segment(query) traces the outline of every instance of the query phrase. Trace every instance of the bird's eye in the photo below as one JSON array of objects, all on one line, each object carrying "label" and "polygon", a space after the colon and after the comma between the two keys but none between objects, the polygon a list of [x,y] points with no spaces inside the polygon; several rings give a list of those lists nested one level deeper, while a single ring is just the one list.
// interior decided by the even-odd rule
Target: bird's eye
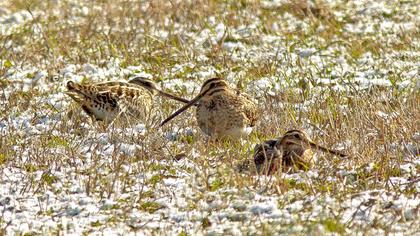
[{"label": "bird's eye", "polygon": [[300,138],[300,135],[298,134],[294,134],[294,137],[298,139]]}]

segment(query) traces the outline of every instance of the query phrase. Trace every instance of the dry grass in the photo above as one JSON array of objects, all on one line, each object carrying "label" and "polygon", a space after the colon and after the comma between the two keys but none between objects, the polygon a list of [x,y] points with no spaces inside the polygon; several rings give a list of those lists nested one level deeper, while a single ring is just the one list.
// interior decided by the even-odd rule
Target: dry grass
[{"label": "dry grass", "polygon": [[[195,2],[181,1],[153,1],[140,3],[125,1],[81,1],[88,12],[70,2],[12,0],[0,3],[12,11],[24,10],[33,13],[34,20],[26,23],[12,34],[0,37],[0,56],[9,63],[0,64],[0,99],[8,99],[0,108],[0,120],[8,122],[12,126],[13,118],[23,114],[30,116],[33,125],[46,117],[53,117],[50,127],[35,134],[27,134],[24,127],[15,127],[0,135],[0,168],[15,167],[21,171],[23,186],[20,193],[37,193],[48,190],[58,192],[67,188],[55,188],[54,183],[60,182],[53,173],[62,172],[61,178],[77,179],[87,194],[102,199],[131,191],[138,183],[137,178],[144,173],[155,173],[143,179],[142,186],[152,189],[166,178],[180,178],[176,173],[181,169],[170,164],[183,157],[196,165],[195,169],[187,166],[181,171],[195,176],[194,186],[204,193],[189,200],[187,208],[196,209],[198,200],[206,197],[204,191],[215,191],[222,188],[232,188],[268,194],[283,194],[294,188],[309,194],[328,194],[339,198],[365,190],[382,189],[403,194],[412,194],[413,188],[401,189],[389,184],[389,177],[401,176],[400,165],[415,160],[415,156],[409,155],[404,147],[408,143],[420,144],[413,137],[418,136],[420,115],[420,99],[418,91],[410,89],[399,89],[397,85],[389,87],[373,87],[361,90],[356,86],[346,91],[336,91],[331,86],[316,84],[314,75],[323,75],[324,71],[300,60],[281,62],[270,60],[239,62],[233,59],[231,53],[221,47],[222,42],[211,44],[202,51],[194,47],[194,37],[182,33],[187,30],[197,34],[208,27],[208,18],[213,15],[231,29],[255,21],[251,14],[258,14],[262,22],[252,37],[238,40],[246,45],[259,45],[261,34],[275,34],[284,37],[290,47],[285,49],[286,56],[291,54],[296,46],[317,45],[321,48],[344,47],[343,56],[356,60],[369,51],[378,58],[385,52],[418,50],[412,42],[419,32],[405,32],[390,43],[343,31],[342,24],[357,19],[338,19],[330,12],[337,10],[321,2],[313,7],[304,6],[304,0],[274,9],[262,9],[257,1],[237,1],[226,3],[211,0]],[[73,105],[60,110],[42,102],[52,93],[60,92],[64,78],[54,76],[68,64],[80,64],[88,63],[104,66],[113,58],[119,58],[121,68],[139,64],[158,81],[180,78],[197,81],[198,87],[202,78],[197,79],[193,74],[207,66],[246,73],[237,86],[245,89],[259,78],[284,72],[288,67],[296,70],[290,80],[291,87],[282,89],[275,94],[257,91],[249,91],[258,101],[264,113],[260,124],[246,143],[221,143],[209,146],[202,133],[187,134],[184,130],[176,142],[169,141],[153,129],[144,134],[126,133],[109,128],[107,141],[117,147],[123,143],[133,143],[140,146],[133,156],[114,151],[104,158],[103,151],[105,144],[92,139],[88,132],[98,133],[103,131],[95,125],[89,130],[85,124],[87,117],[79,112],[79,108]],[[290,128],[303,128],[311,131],[313,139],[324,146],[343,149],[350,155],[346,160],[321,154],[316,167],[320,177],[301,185],[279,177],[268,183],[257,178],[237,172],[236,165],[250,158],[254,144],[266,139],[277,137]],[[29,65],[50,73],[45,82],[51,85],[51,92],[42,92],[35,88],[25,92],[19,89],[19,85],[4,78],[9,68],[23,68]],[[117,206],[125,213],[134,208],[149,212],[153,212],[163,207],[152,201],[163,193],[157,191],[139,191],[136,199],[128,199]],[[308,19],[309,29],[274,30],[271,25],[277,20],[276,14],[291,14],[302,20]],[[178,128],[197,127],[194,119],[184,119],[193,115],[192,109],[162,129],[166,132]],[[194,62],[194,68],[175,74],[168,73],[173,65]],[[168,101],[160,101],[162,117],[171,113],[179,105]],[[344,229],[333,219],[326,219],[321,222],[333,231],[343,233]],[[342,169],[355,171],[352,182],[337,173]],[[258,229],[267,234],[271,232],[270,226],[262,224]],[[155,37],[159,30],[168,32],[166,39]],[[322,23],[327,29],[318,34],[315,29]],[[199,55],[207,55],[209,62],[198,61]],[[337,177],[337,181],[325,183],[327,176]],[[351,75],[337,83],[351,83]],[[42,172],[41,181],[35,181],[36,172]],[[81,147],[87,147],[92,155],[86,156]],[[237,40],[227,35],[222,40],[231,42]],[[398,82],[403,79],[397,74],[393,79]],[[203,220],[203,228],[208,227],[208,222]],[[5,90],[11,90],[11,94],[5,95]],[[293,82],[296,78],[301,78],[300,82]],[[183,94],[189,98],[193,94]],[[305,101],[311,105],[304,107]]]}]

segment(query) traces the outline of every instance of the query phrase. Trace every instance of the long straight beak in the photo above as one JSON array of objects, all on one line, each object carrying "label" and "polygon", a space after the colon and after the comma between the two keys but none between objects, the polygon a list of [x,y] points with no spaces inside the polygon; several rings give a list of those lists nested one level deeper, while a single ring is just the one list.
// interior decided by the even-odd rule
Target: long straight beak
[{"label": "long straight beak", "polygon": [[198,95],[181,108],[175,112],[163,121],[161,122],[160,126],[162,126],[187,109],[193,105],[205,95],[211,89],[207,89]]},{"label": "long straight beak", "polygon": [[155,91],[160,95],[168,98],[174,100],[184,103],[188,103],[189,101],[189,100],[179,97],[161,90],[157,88],[155,83],[151,81],[145,80],[144,81],[142,77],[136,77],[129,80],[128,83],[139,85],[147,89]]},{"label": "long straight beak", "polygon": [[316,144],[312,142],[309,142],[309,143],[311,147],[312,148],[325,152],[338,156],[342,157],[346,157],[349,156],[338,151],[332,150]]},{"label": "long straight beak", "polygon": [[[188,104],[190,101],[186,99],[179,97],[169,93],[156,89],[159,95],[169,98],[173,100],[174,100],[184,103]],[[197,104],[192,104],[195,105]]]}]

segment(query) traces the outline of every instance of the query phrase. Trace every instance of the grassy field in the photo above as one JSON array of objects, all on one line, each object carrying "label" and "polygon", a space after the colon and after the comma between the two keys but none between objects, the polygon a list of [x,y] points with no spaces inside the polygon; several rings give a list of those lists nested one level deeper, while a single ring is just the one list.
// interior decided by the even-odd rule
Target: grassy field
[{"label": "grassy field", "polygon": [[[54,1],[0,0],[0,234],[16,235],[61,234],[81,234],[198,235],[344,234],[354,235],[401,234],[419,235],[420,145],[420,80],[419,7],[416,1],[178,1]],[[116,80],[126,80],[134,74],[152,78],[161,88],[186,98],[195,97],[205,79],[219,76],[256,99],[262,111],[260,122],[248,139],[233,143],[225,142],[209,145],[207,139],[197,126],[193,108],[162,128],[140,122],[129,126],[104,128],[99,124],[93,123],[71,99],[64,94],[66,81],[71,80],[78,82]],[[238,166],[252,159],[254,145],[268,139],[275,138],[292,128],[303,128],[317,143],[348,153],[348,159],[318,153],[315,167],[307,172],[285,173],[274,176],[257,176],[254,171],[240,172]],[[157,98],[154,113],[157,123],[180,107],[178,103]]]}]

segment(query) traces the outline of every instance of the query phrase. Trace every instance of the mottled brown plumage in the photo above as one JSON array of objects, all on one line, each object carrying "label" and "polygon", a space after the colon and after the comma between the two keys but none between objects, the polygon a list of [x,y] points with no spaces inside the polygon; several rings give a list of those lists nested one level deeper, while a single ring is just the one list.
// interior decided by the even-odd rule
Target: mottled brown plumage
[{"label": "mottled brown plumage", "polygon": [[306,170],[310,168],[314,165],[313,153],[312,149],[318,150],[340,156],[345,157],[346,155],[336,151],[328,149],[319,145],[315,144],[303,130],[288,130],[281,138],[274,140],[268,140],[261,144],[256,145],[254,149],[254,162],[258,173],[263,174],[273,174],[280,170],[286,172],[296,170]]},{"label": "mottled brown plumage", "polygon": [[206,134],[213,138],[223,138],[227,137],[234,138],[238,138],[246,136],[251,132],[258,119],[258,112],[257,105],[246,95],[232,88],[222,78],[213,78],[208,80],[203,84],[199,95],[190,102],[162,122],[161,126],[168,122],[173,118],[187,109],[194,104],[197,103],[196,117],[200,129]]},{"label": "mottled brown plumage", "polygon": [[145,78],[137,77],[128,82],[112,81],[98,83],[84,84],[80,84],[70,81],[67,84],[68,91],[66,93],[82,107],[82,108],[92,119],[108,123],[112,122],[116,117],[124,117],[124,122],[143,121],[147,118],[153,106],[153,96],[157,94],[186,103],[189,101],[164,92],[157,89],[155,85],[151,80]]}]

